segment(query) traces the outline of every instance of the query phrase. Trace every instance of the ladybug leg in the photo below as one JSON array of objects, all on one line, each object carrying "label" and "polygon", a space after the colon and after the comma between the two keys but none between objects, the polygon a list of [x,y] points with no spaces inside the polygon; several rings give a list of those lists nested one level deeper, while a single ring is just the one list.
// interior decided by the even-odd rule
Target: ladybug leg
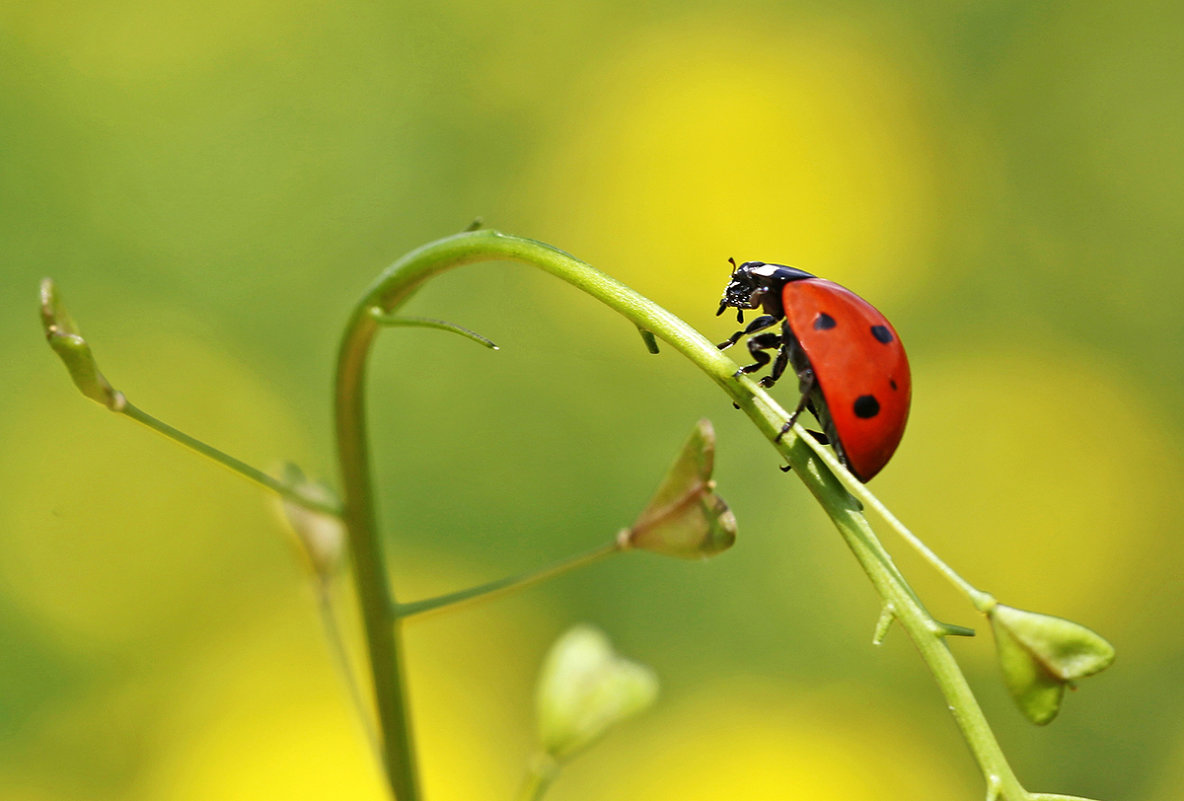
[{"label": "ladybug leg", "polygon": [[815,382],[813,372],[810,370],[806,376],[800,376],[802,383],[802,394],[801,399],[794,411],[784,425],[774,441],[780,442],[784,435],[790,431],[799,416],[807,407]]},{"label": "ladybug leg", "polygon": [[[806,430],[811,436],[822,445],[830,445],[830,439],[823,432],[812,430]],[[792,470],[792,466],[787,464],[779,467],[780,471],[788,473]]]},{"label": "ladybug leg", "polygon": [[762,315],[754,320],[745,328],[732,334],[725,342],[721,343],[717,346],[720,350],[725,350],[738,342],[743,336],[750,335],[756,332],[772,326],[777,322],[777,319],[771,315]]},{"label": "ladybug leg", "polygon": [[752,364],[743,367],[737,372],[745,374],[755,372],[761,369],[770,362],[772,358],[766,351],[781,347],[782,339],[780,335],[769,332],[750,337],[747,343],[750,353],[756,361]]},{"label": "ladybug leg", "polygon": [[762,387],[769,388],[773,386],[780,378],[788,365],[790,358],[790,347],[789,340],[783,336],[781,346],[776,359],[773,364],[770,374],[761,379],[760,384]]}]

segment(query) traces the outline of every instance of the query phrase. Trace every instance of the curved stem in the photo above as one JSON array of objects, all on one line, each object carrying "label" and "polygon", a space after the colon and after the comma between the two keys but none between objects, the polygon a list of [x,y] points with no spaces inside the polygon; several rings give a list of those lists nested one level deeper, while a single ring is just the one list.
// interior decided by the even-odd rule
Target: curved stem
[{"label": "curved stem", "polygon": [[400,801],[417,801],[418,794],[400,659],[400,628],[390,611],[398,606],[389,589],[373,512],[362,391],[366,357],[376,329],[374,306],[389,314],[434,274],[463,264],[493,260],[514,260],[535,266],[586,292],[676,349],[719,384],[776,447],[827,511],[868,576],[915,644],[937,681],[988,783],[999,788],[999,797],[1011,801],[1030,798],[1015,777],[965,679],[944,642],[945,631],[924,608],[855,507],[850,493],[884,513],[883,506],[860,484],[844,488],[835,475],[847,480],[846,471],[825,450],[816,455],[799,427],[775,443],[788,413],[753,381],[737,373],[737,365],[686,323],[627,287],[560,250],[540,242],[485,230],[456,235],[421,247],[396,262],[375,281],[354,312],[340,350],[337,387],[337,433],[345,499],[344,516],[353,547],[355,573],[366,632],[384,750],[392,784]]},{"label": "curved stem", "polygon": [[376,320],[387,327],[409,327],[432,328],[458,334],[474,341],[492,350],[499,350],[498,346],[489,339],[466,328],[449,322],[432,318],[392,316],[382,313],[381,309],[377,309],[372,313]]},{"label": "curved stem", "polygon": [[336,433],[343,491],[343,519],[350,541],[354,576],[365,636],[383,760],[391,790],[398,801],[418,801],[420,796],[401,650],[401,625],[389,614],[393,597],[389,585],[383,549],[376,524],[366,428],[364,382],[367,356],[378,325],[368,311],[369,305],[364,302],[357,307],[347,327],[338,355],[335,401]]},{"label": "curved stem", "polygon": [[[336,378],[335,413],[338,454],[343,493],[343,518],[350,540],[354,574],[369,657],[372,684],[383,753],[391,788],[399,801],[416,801],[420,798],[401,649],[401,622],[391,612],[399,604],[390,586],[375,515],[366,427],[364,384],[369,349],[380,326],[375,308],[388,315],[434,273],[471,262],[510,259],[536,265],[592,294],[645,329],[660,334],[678,349],[708,361],[717,380],[729,382],[734,365],[706,340],[675,317],[628,288],[557,249],[541,243],[485,230],[453,236],[424,246],[402,257],[375,280],[353,311],[339,349]],[[745,395],[737,386],[730,389],[739,402]]]}]

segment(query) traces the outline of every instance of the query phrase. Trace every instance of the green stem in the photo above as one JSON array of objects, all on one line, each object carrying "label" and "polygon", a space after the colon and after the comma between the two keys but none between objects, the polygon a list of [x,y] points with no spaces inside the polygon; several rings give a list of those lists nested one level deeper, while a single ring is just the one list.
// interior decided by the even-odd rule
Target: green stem
[{"label": "green stem", "polygon": [[537,570],[496,580],[455,592],[408,603],[394,604],[393,613],[396,617],[405,618],[433,612],[456,609],[468,603],[492,598],[535,585],[580,567],[586,566],[623,550],[619,541],[615,541],[587,552],[570,557]]},{"label": "green stem", "polygon": [[[418,801],[398,645],[399,627],[390,611],[397,601],[390,595],[374,521],[361,386],[366,356],[377,326],[372,310],[376,306],[388,315],[434,274],[468,263],[507,259],[533,265],[588,293],[684,355],[722,387],[772,443],[788,413],[747,376],[737,376],[737,365],[682,320],[620,283],[558,249],[536,241],[484,230],[453,236],[418,248],[391,266],[378,278],[355,310],[340,352],[337,388],[337,427],[345,500],[345,519],[353,547],[355,573],[369,648],[387,765],[399,801]],[[817,460],[809,440],[796,429],[775,445],[810,491],[819,499],[878,591],[917,646],[937,682],[987,781],[1007,801],[1029,798],[1016,779],[970,689],[944,641],[945,632],[923,607],[834,476],[847,473],[826,451]],[[848,487],[856,497],[880,511],[884,508],[862,485]]]},{"label": "green stem", "polygon": [[354,668],[349,657],[348,651],[334,612],[331,581],[317,576],[315,582],[318,609],[336,666],[344,681],[350,700],[356,711],[373,754],[377,760],[381,769],[383,758],[370,707],[366,702],[359,686]]},{"label": "green stem", "polygon": [[363,301],[356,309],[347,326],[338,355],[335,398],[336,431],[343,492],[343,520],[350,540],[353,570],[365,637],[384,766],[392,793],[398,801],[418,801],[420,795],[401,647],[401,624],[389,612],[394,598],[389,585],[381,539],[377,530],[371,484],[371,472],[366,427],[364,384],[367,355],[379,325],[368,311],[372,304]]},{"label": "green stem", "polygon": [[244,477],[308,509],[335,516],[341,516],[341,509],[335,505],[312,499],[283,482],[246,463],[195,438],[150,415],[127,401],[111,411],[125,415],[158,433],[226,467]]},{"label": "green stem", "polygon": [[528,762],[527,771],[516,797],[516,801],[540,801],[558,776],[560,766],[553,758],[546,754],[538,753]]},{"label": "green stem", "polygon": [[914,594],[895,569],[884,563],[880,555],[882,550],[866,519],[854,510],[836,511],[836,505],[845,499],[846,490],[832,473],[814,469],[804,478],[808,488],[827,509],[840,533],[880,595],[891,608],[891,613],[910,637],[935,678],[951,712],[996,798],[1012,801],[1026,801],[1029,797],[1012,770],[973,693],[944,639],[942,627],[916,599]]},{"label": "green stem", "polygon": [[437,329],[455,333],[470,339],[492,350],[499,350],[498,346],[489,339],[466,328],[446,321],[430,318],[396,316],[384,314],[381,309],[376,309],[371,311],[375,319],[386,327],[416,327]]},{"label": "green stem", "polygon": [[995,603],[993,596],[976,588],[959,574],[913,533],[874,495],[840,463],[834,455],[810,437],[805,437],[806,443],[827,465],[848,491],[866,506],[872,509],[937,571],[959,590],[966,595],[978,611],[987,612]]}]

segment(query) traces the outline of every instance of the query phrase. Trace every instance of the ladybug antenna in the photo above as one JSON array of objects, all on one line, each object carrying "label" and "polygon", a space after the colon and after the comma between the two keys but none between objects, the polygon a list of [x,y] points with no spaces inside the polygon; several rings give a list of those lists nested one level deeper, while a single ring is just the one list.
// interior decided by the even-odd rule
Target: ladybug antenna
[{"label": "ladybug antenna", "polygon": [[728,260],[732,266],[734,272],[737,268],[738,270],[738,265],[737,265],[735,260],[733,257],[729,257]]}]

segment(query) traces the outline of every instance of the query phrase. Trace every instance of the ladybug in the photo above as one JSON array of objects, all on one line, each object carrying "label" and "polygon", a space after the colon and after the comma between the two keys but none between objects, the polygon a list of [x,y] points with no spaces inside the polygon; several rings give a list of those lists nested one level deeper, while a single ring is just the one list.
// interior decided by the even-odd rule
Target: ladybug
[{"label": "ladybug", "polygon": [[[738,309],[737,320],[742,324],[745,309],[761,309],[764,313],[718,346],[722,351],[748,335],[747,346],[755,362],[740,369],[736,375],[757,372],[773,361],[771,371],[759,381],[762,387],[772,387],[791,364],[799,380],[802,399],[776,439],[780,440],[805,408],[819,420],[826,435],[817,438],[833,445],[837,456],[857,478],[866,483],[884,468],[896,449],[905,429],[911,398],[911,379],[906,353],[893,326],[875,307],[843,286],[789,266],[750,260],[738,266],[730,259],[734,269],[716,315],[733,306]],[[767,331],[780,321],[780,332]],[[766,352],[776,350],[775,360]]]}]

